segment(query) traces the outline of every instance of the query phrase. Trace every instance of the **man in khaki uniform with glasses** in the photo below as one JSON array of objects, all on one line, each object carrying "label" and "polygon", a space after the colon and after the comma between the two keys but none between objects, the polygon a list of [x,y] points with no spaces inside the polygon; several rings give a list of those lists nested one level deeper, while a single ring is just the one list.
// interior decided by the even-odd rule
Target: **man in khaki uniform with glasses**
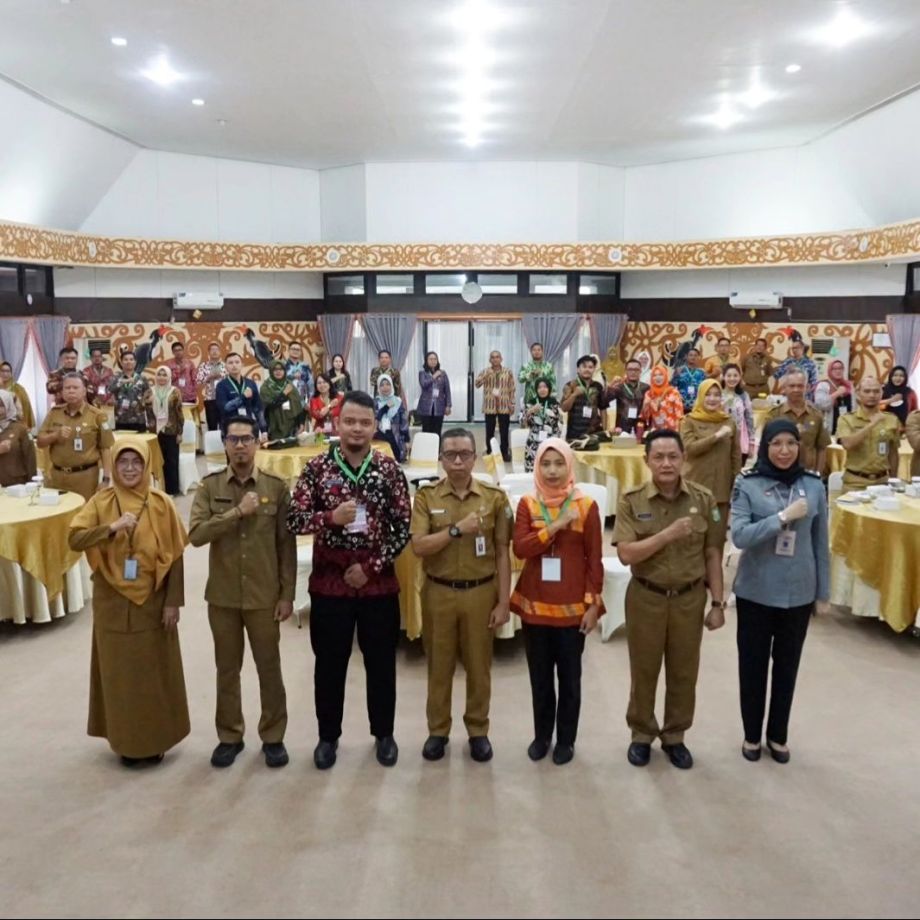
[{"label": "man in khaki uniform with glasses", "polygon": [[856,411],[842,416],[838,422],[838,436],[840,443],[847,452],[845,469],[843,477],[843,491],[864,490],[867,486],[885,484],[889,478],[897,477],[898,472],[900,437],[898,417],[881,409],[882,385],[875,377],[864,377],[857,387],[856,393],[859,405]]},{"label": "man in khaki uniform with glasses", "polygon": [[444,757],[451,726],[452,683],[458,655],[465,665],[467,690],[464,720],[469,737],[471,757],[478,762],[489,761],[494,753],[488,738],[493,630],[510,620],[510,546],[513,526],[512,513],[505,491],[475,479],[471,473],[476,459],[475,442],[470,431],[457,427],[442,434],[441,461],[447,475],[436,483],[422,488],[416,494],[411,522],[412,547],[423,563],[425,581],[422,592],[423,618],[422,636],[428,664],[428,691],[427,712],[429,736],[423,748],[423,758],[434,761]]}]

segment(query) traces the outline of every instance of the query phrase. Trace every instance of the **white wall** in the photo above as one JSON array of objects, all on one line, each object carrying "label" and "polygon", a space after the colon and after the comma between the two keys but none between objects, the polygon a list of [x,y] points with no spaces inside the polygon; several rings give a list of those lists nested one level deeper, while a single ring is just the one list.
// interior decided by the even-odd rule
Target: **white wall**
[{"label": "white wall", "polygon": [[322,170],[320,174],[321,235],[322,241],[337,242],[362,242],[367,240],[366,170],[364,164],[339,168]]},{"label": "white wall", "polygon": [[578,210],[577,241],[590,241],[619,240],[624,238],[626,169],[587,163],[578,163]]},{"label": "white wall", "polygon": [[141,150],[118,178],[80,227],[83,232],[140,237],[274,243],[312,242],[320,240],[320,192],[318,171],[214,158]]},{"label": "white wall", "polygon": [[55,268],[54,273],[55,297],[147,297],[152,298],[171,297],[178,291],[201,293],[222,293],[225,297],[269,299],[276,298],[323,298],[322,274],[314,272],[257,272],[189,270],[103,269],[81,268],[67,269]]},{"label": "white wall", "polygon": [[78,227],[137,151],[134,145],[63,112],[0,80],[0,181],[0,219],[70,229]]}]

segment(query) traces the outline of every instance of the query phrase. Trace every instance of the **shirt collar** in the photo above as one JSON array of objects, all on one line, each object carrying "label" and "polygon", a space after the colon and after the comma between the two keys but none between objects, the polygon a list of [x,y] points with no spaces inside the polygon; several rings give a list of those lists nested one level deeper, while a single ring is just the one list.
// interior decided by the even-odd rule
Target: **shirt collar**
[{"label": "shirt collar", "polygon": [[[651,480],[648,485],[648,497],[653,498],[662,494],[654,482],[654,480]],[[681,476],[679,484],[679,492],[689,495],[690,493],[689,489],[686,484],[685,480]]]},{"label": "shirt collar", "polygon": [[258,484],[260,472],[258,465],[254,464],[252,472],[250,476],[244,482],[240,482],[237,478],[232,466],[228,464],[225,475],[226,482],[235,481],[244,486],[251,480],[254,484]]},{"label": "shirt collar", "polygon": [[[450,481],[449,477],[444,476],[438,484],[437,488],[442,496],[450,494],[454,495],[459,499],[460,497]],[[473,494],[479,497],[483,495],[480,481],[473,475],[470,486],[469,494]]]}]

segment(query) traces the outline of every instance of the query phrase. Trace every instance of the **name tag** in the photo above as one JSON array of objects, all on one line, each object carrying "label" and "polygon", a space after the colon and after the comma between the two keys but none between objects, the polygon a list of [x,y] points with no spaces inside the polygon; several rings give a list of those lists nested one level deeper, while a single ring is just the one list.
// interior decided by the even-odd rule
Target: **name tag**
[{"label": "name tag", "polygon": [[887,456],[888,452],[888,441],[880,441],[877,446],[878,450],[878,454],[881,456]]},{"label": "name tag", "polygon": [[775,555],[789,557],[794,555],[796,536],[795,531],[790,530],[786,531],[784,530],[777,536],[775,548]]},{"label": "name tag", "polygon": [[362,504],[358,504],[356,508],[356,516],[354,521],[347,525],[345,529],[349,533],[366,533],[368,529],[367,514],[366,506]]},{"label": "name tag", "polygon": [[446,509],[438,508],[433,508],[431,509],[430,510],[430,514],[442,514],[446,513]]},{"label": "name tag", "polygon": [[241,416],[248,417],[248,412],[246,408],[242,406],[237,409],[237,414]]},{"label": "name tag", "polygon": [[383,432],[387,432],[391,430],[391,422],[389,417],[383,417],[380,422],[380,430]]},{"label": "name tag", "polygon": [[323,429],[325,433],[333,432],[333,425],[331,421],[325,421]]},{"label": "name tag", "polygon": [[287,400],[283,402],[281,407],[283,411],[290,411],[291,409],[291,405],[290,400]]},{"label": "name tag", "polygon": [[477,557],[482,557],[486,555],[486,540],[484,536],[477,536],[475,540],[475,553]]},{"label": "name tag", "polygon": [[121,402],[121,407],[123,410],[127,410],[130,406],[130,401],[127,399],[123,399]]},{"label": "name tag", "polygon": [[541,565],[541,576],[543,581],[548,582],[560,582],[562,579],[561,566],[562,559],[558,557],[543,557]]},{"label": "name tag", "polygon": [[439,396],[439,388],[436,387],[432,389],[432,398],[436,400]]},{"label": "name tag", "polygon": [[73,449],[78,452],[82,452],[84,450],[83,441],[82,437],[75,437],[73,444]]},{"label": "name tag", "polygon": [[697,390],[696,386],[692,385],[687,387],[688,396],[692,397],[695,396]]},{"label": "name tag", "polygon": [[500,397],[501,393],[500,389],[493,389],[491,394],[495,397]]},{"label": "name tag", "polygon": [[549,436],[548,432],[544,428],[537,433],[537,438],[538,442],[545,441]]},{"label": "name tag", "polygon": [[842,416],[847,414],[849,410],[846,405],[842,405],[838,407],[838,418]]},{"label": "name tag", "polygon": [[627,418],[630,419],[638,419],[638,407],[628,407]]},{"label": "name tag", "polygon": [[137,580],[138,570],[138,563],[136,559],[126,558],[124,564],[124,580],[131,581]]},{"label": "name tag", "polygon": [[649,512],[641,512],[636,515],[637,520],[644,521],[651,521],[653,518],[653,514]]},{"label": "name tag", "polygon": [[184,378],[180,378],[178,382],[178,386],[181,388],[185,388],[186,384],[186,379]]},{"label": "name tag", "polygon": [[593,417],[593,407],[585,406],[582,411],[583,418],[590,419]]}]

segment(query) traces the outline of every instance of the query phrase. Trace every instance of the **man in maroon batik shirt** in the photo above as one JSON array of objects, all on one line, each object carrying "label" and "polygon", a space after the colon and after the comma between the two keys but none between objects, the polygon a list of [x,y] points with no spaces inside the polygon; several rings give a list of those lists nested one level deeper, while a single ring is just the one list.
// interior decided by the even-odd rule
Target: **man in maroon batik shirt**
[{"label": "man in maroon batik shirt", "polygon": [[394,737],[396,690],[396,652],[400,628],[399,586],[394,567],[395,560],[408,542],[411,507],[407,482],[397,462],[370,447],[376,425],[373,399],[366,392],[352,391],[345,395],[339,419],[340,444],[307,463],[298,481],[288,513],[288,527],[294,534],[314,534],[313,563],[309,587],[311,599],[310,633],[315,659],[314,687],[319,736],[313,759],[318,769],[333,767],[342,724],[347,668],[356,629],[366,671],[368,712],[371,733],[376,738],[376,757],[383,766],[395,765],[399,753]]},{"label": "man in maroon batik shirt", "polygon": [[198,400],[197,383],[197,370],[193,361],[185,356],[184,345],[180,342],[174,342],[171,347],[173,358],[165,363],[170,370],[173,385],[180,391],[183,404],[197,404]]}]

